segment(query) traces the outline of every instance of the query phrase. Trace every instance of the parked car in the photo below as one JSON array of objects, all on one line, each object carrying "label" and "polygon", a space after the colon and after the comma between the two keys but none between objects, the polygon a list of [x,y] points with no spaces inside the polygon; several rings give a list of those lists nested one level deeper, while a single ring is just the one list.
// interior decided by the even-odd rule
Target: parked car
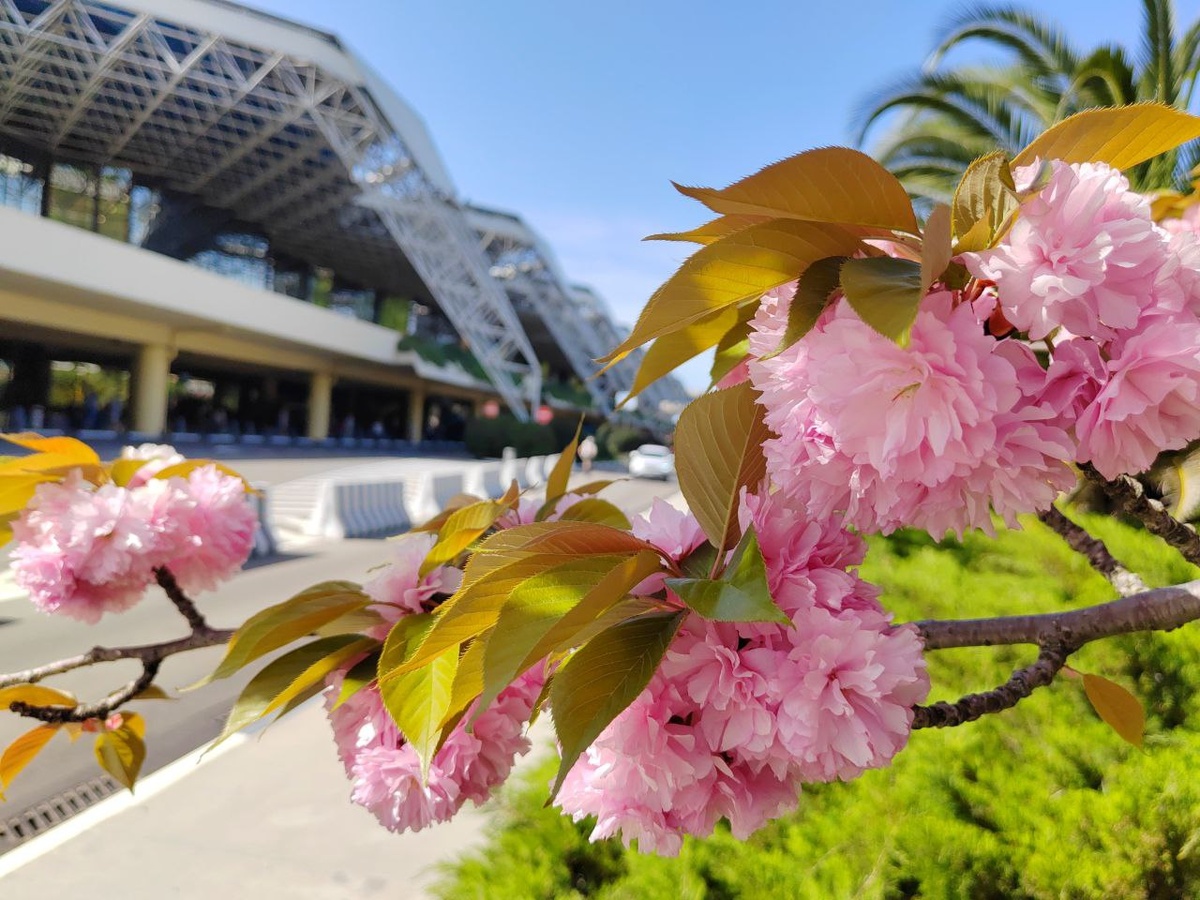
[{"label": "parked car", "polygon": [[630,452],[628,459],[628,470],[631,475],[641,477],[650,477],[667,479],[674,474],[674,456],[671,450],[665,446],[650,444],[644,444]]}]

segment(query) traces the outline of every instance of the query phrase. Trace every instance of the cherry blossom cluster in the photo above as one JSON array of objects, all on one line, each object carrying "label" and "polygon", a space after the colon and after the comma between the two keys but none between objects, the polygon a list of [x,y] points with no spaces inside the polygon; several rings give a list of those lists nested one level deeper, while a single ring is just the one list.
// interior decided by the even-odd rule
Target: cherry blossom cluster
[{"label": "cherry blossom cluster", "polygon": [[815,517],[836,516],[865,531],[889,532],[904,525],[924,528],[936,537],[976,527],[991,533],[993,511],[1013,526],[1017,515],[1045,509],[1075,481],[1069,463],[1089,462],[1106,477],[1146,470],[1160,451],[1180,448],[1200,436],[1200,248],[1194,220],[1181,220],[1164,229],[1153,222],[1148,199],[1130,190],[1126,178],[1107,165],[1051,162],[1016,170],[1017,189],[1029,194],[1011,228],[995,248],[959,258],[974,278],[961,292],[936,285],[922,301],[906,346],[899,346],[864,323],[844,298],[837,299],[805,337],[777,355],[794,284],[768,294],[754,318],[748,372],[775,436],[764,446],[773,483]]},{"label": "cherry blossom cluster", "polygon": [[244,482],[208,464],[185,475],[160,479],[152,476],[182,459],[171,448],[148,445],[128,452],[125,458],[146,460],[123,487],[109,482],[96,487],[75,470],[61,482],[38,485],[35,495],[13,526],[12,566],[16,582],[40,610],[94,623],[104,614],[125,611],[139,601],[160,567],[168,570],[187,594],[210,591],[241,569],[253,546],[257,517],[246,496]]},{"label": "cherry blossom cluster", "polygon": [[[481,805],[508,776],[515,760],[532,746],[524,730],[544,681],[541,668],[535,667],[507,688],[467,727],[476,709],[470,708],[434,757],[424,780],[416,750],[406,741],[387,711],[376,682],[364,687],[336,706],[346,669],[330,677],[325,701],[338,753],[352,785],[351,799],[371,812],[382,825],[393,831],[417,830],[450,819],[468,800]],[[408,534],[394,541],[393,557],[363,588],[375,602],[371,608],[384,619],[371,635],[383,639],[394,623],[407,616],[427,612],[460,586],[462,571],[443,565],[422,576],[418,569],[436,540],[433,534]]]},{"label": "cherry blossom cluster", "polygon": [[[792,621],[791,625],[715,622],[689,615],[646,690],[606,728],[570,771],[555,803],[577,820],[594,815],[593,840],[620,834],[626,845],[636,838],[640,851],[677,854],[684,835],[710,835],[718,819],[727,819],[735,836],[744,838],[771,819],[794,809],[803,783],[853,778],[868,768],[885,765],[906,744],[914,706],[929,691],[921,644],[912,627],[893,627],[877,601],[877,590],[848,569],[862,561],[864,542],[829,519],[816,520],[779,494],[744,499],[743,520],[757,529],[774,599]],[[694,518],[658,501],[647,516],[635,521],[634,532],[682,560],[705,539]]]}]

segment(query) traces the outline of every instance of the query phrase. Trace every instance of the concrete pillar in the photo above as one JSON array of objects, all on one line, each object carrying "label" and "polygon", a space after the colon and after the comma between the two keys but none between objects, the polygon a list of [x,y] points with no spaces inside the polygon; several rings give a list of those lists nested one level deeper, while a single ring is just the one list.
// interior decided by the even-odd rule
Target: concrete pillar
[{"label": "concrete pillar", "polygon": [[409,415],[408,438],[413,443],[421,441],[423,437],[425,422],[425,412],[426,394],[423,386],[416,386],[409,392]]},{"label": "concrete pillar", "polygon": [[137,357],[134,375],[134,390],[132,423],[134,431],[151,434],[162,434],[166,429],[166,420],[170,367],[174,354],[172,349],[163,344],[148,344],[142,346]]},{"label": "concrete pillar", "polygon": [[311,375],[307,408],[307,437],[316,440],[322,440],[329,436],[332,402],[333,376],[327,372],[316,372]]}]

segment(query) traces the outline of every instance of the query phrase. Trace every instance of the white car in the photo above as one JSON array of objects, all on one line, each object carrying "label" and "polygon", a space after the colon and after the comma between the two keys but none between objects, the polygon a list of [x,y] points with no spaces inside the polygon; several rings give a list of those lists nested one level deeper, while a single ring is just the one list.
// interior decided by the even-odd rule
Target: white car
[{"label": "white car", "polygon": [[631,475],[639,477],[650,477],[667,479],[674,474],[675,465],[674,456],[670,449],[662,445],[645,444],[630,452],[628,459],[628,470]]}]

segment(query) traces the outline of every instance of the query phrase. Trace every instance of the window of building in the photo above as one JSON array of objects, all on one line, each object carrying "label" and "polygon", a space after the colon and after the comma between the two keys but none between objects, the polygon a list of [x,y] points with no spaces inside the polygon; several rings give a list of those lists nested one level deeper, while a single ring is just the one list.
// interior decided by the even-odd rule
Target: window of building
[{"label": "window of building", "polygon": [[37,215],[41,212],[43,186],[35,165],[15,156],[0,154],[0,205]]},{"label": "window of building", "polygon": [[130,240],[131,224],[131,202],[132,176],[130,170],[106,166],[101,169],[98,184],[96,227],[98,233],[124,242]]},{"label": "window of building", "polygon": [[267,239],[259,235],[243,233],[224,233],[217,236],[213,247],[196,254],[190,261],[200,267],[232,279],[253,288],[271,290],[273,281],[272,265],[268,256],[269,246]]},{"label": "window of building", "polygon": [[135,185],[130,189],[129,208],[129,242],[138,245],[143,245],[161,210],[161,198],[158,191],[143,185]]},{"label": "window of building", "polygon": [[403,334],[408,334],[413,303],[409,299],[392,295],[381,295],[378,300],[376,308],[376,323],[392,329]]},{"label": "window of building", "polygon": [[95,230],[97,180],[95,171],[87,167],[64,163],[54,163],[51,168],[50,181],[50,200],[48,210],[49,218],[91,231]]}]

